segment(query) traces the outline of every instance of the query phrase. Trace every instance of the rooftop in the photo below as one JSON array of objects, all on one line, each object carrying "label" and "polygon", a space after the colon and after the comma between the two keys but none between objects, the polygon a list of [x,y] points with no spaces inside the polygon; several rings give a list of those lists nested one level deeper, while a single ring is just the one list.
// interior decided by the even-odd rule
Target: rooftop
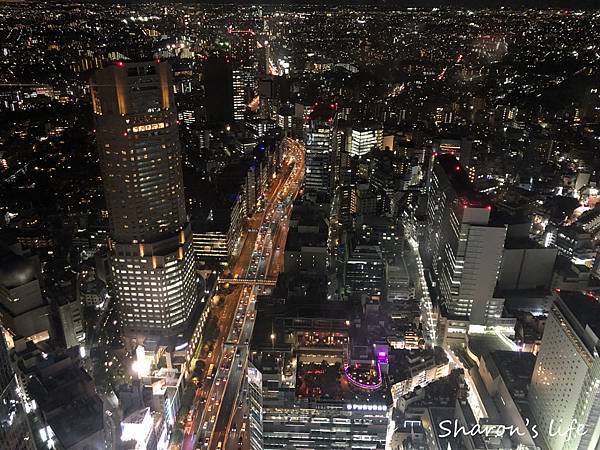
[{"label": "rooftop", "polygon": [[295,228],[289,230],[286,242],[285,251],[297,251],[304,247],[325,247],[327,242],[327,233],[320,228],[318,233],[308,232],[302,232]]},{"label": "rooftop", "polygon": [[310,362],[308,363],[303,363],[299,361],[297,366],[296,393],[296,397],[307,398],[313,400],[338,401],[358,403],[361,402],[382,404],[386,403],[384,389],[368,391],[354,388],[347,379],[340,363],[331,364]]},{"label": "rooftop", "polygon": [[496,351],[483,356],[487,359],[491,359],[511,394],[517,398],[526,398],[530,381],[532,376],[535,364],[535,356],[529,352]]},{"label": "rooftop", "polygon": [[600,302],[598,296],[594,294],[577,291],[560,291],[559,295],[561,302],[556,302],[561,311],[566,312],[567,318],[569,311],[578,323],[582,330],[574,330],[578,333],[583,330],[589,327],[597,337],[600,337]]},{"label": "rooftop", "polygon": [[443,350],[439,347],[434,347],[433,349],[417,350],[404,350],[390,349],[389,354],[389,377],[391,383],[396,383],[409,378],[424,369],[439,365],[446,364],[448,360]]},{"label": "rooftop", "polygon": [[449,154],[441,154],[436,156],[436,161],[445,173],[449,182],[459,197],[468,202],[468,206],[476,207],[489,205],[489,200],[486,195],[478,192],[474,189],[467,173],[456,157]]}]

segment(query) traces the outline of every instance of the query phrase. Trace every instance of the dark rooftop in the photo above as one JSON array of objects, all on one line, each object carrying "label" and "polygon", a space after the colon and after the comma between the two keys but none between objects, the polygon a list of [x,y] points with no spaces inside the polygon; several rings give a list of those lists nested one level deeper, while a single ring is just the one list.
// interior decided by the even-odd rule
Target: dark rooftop
[{"label": "dark rooftop", "polygon": [[[568,313],[570,312],[583,330],[588,327],[600,338],[600,302],[597,296],[591,293],[587,293],[576,291],[560,291],[559,295],[562,303],[558,302],[559,309],[564,312],[565,308],[567,309],[566,314],[568,319]],[[576,327],[578,324],[570,324]],[[579,333],[581,330],[574,330]]]},{"label": "dark rooftop", "polygon": [[527,395],[529,383],[532,376],[535,364],[535,356],[529,352],[495,351],[482,357],[492,359],[496,368],[513,396],[524,399]]},{"label": "dark rooftop", "polygon": [[436,161],[445,173],[450,183],[458,196],[464,198],[470,203],[482,204],[480,205],[484,206],[490,203],[487,196],[475,190],[464,168],[460,163],[455,156],[448,154],[441,154],[436,156]]},{"label": "dark rooftop", "polygon": [[301,247],[325,247],[327,242],[327,236],[325,230],[320,229],[318,233],[300,232],[296,229],[290,229],[287,238],[285,249],[287,251],[297,251],[301,249]]}]

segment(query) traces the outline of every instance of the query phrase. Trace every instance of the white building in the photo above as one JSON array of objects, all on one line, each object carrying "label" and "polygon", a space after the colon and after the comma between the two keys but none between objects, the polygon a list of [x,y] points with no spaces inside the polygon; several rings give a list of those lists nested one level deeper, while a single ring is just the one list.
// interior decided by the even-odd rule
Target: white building
[{"label": "white building", "polygon": [[245,99],[246,86],[244,72],[238,69],[234,69],[232,72],[232,85],[233,97],[233,116],[235,121],[238,122],[244,121],[246,108]]},{"label": "white building", "polygon": [[63,330],[66,348],[70,348],[76,346],[85,344],[85,330],[83,322],[82,303],[78,300],[74,299],[69,301],[68,299],[61,299],[58,309],[60,319]]},{"label": "white building", "polygon": [[352,156],[362,156],[368,153],[375,147],[381,149],[383,148],[383,128],[375,125],[373,126],[356,126],[352,128],[350,151],[349,151]]},{"label": "white building", "polygon": [[[563,292],[557,297],[546,322],[541,347],[537,357],[529,392],[530,407],[537,422],[540,433],[550,450],[572,450],[597,449],[600,443],[600,304],[597,300],[579,292]],[[568,432],[571,423],[580,428]]]},{"label": "white building", "polygon": [[444,354],[437,348],[429,354],[417,350],[413,353],[405,352],[405,356],[399,364],[403,368],[398,375],[390,371],[391,391],[392,397],[395,405],[405,395],[410,393],[418,387],[423,387],[436,380],[448,376],[450,372],[449,360],[440,355]]},{"label": "white building", "polygon": [[453,155],[439,155],[436,160],[429,185],[428,216],[429,232],[427,241],[435,272],[438,278],[444,307],[449,317],[469,319],[471,325],[488,325],[501,317],[504,299],[494,297],[494,292],[501,264],[507,230],[505,226],[493,226],[489,224],[491,205],[485,196],[473,190],[472,186],[464,169]]}]

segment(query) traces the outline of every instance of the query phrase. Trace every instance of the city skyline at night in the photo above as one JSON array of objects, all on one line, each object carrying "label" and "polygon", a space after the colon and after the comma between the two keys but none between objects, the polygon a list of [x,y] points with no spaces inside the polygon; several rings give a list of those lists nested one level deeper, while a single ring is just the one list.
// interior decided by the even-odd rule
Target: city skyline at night
[{"label": "city skyline at night", "polygon": [[42,2],[0,1],[0,409],[0,450],[351,450],[590,450],[600,446],[600,86],[600,11],[595,1],[498,1],[262,2]]}]

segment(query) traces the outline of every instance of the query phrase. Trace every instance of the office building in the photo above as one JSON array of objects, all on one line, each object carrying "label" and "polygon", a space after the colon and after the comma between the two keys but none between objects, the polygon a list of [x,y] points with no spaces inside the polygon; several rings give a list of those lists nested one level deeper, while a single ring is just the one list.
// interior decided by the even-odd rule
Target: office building
[{"label": "office building", "polygon": [[445,154],[436,158],[429,187],[427,212],[429,229],[427,246],[433,269],[438,279],[442,303],[448,316],[468,319],[472,325],[485,325],[500,317],[503,309],[503,299],[493,297],[501,262],[506,234],[506,227],[490,225],[491,205],[486,197],[473,189],[466,172],[454,156]]},{"label": "office building", "polygon": [[448,376],[450,372],[449,362],[443,351],[439,346],[432,349],[420,350],[393,350],[389,352],[390,364],[389,376],[390,380],[390,389],[394,403],[400,402],[402,396],[409,394],[419,387],[423,387],[441,378]]},{"label": "office building", "polygon": [[349,151],[352,156],[363,156],[370,152],[374,148],[383,149],[383,127],[376,125],[358,125],[353,127],[352,127],[350,147]]},{"label": "office building", "polygon": [[[308,348],[298,354],[268,351],[253,352],[254,361],[248,363],[250,436],[251,448],[255,450],[273,450],[285,448],[339,449],[385,449],[389,416],[387,402],[380,392],[365,390],[348,382],[341,383],[336,380],[349,376],[341,369],[342,353],[333,348]],[[305,341],[298,344],[308,347],[315,345]]]},{"label": "office building", "polygon": [[291,216],[289,229],[284,252],[284,265],[286,272],[293,273],[298,271],[305,272],[326,273],[328,266],[327,239],[328,235],[328,227],[323,212],[313,204],[307,202],[295,201]]},{"label": "office building", "polygon": [[433,151],[434,155],[448,154],[457,158],[464,167],[468,166],[470,163],[472,151],[473,141],[467,138],[441,138],[439,139],[435,139],[433,143]]},{"label": "office building", "polygon": [[[600,306],[597,299],[583,293],[562,291],[556,297],[547,319],[540,349],[537,357],[529,390],[529,404],[547,447],[553,450],[596,449],[600,444]],[[572,423],[579,428],[571,433],[564,432]],[[563,432],[556,432],[559,425]],[[554,432],[550,433],[551,425]]]},{"label": "office building", "polygon": [[[203,81],[205,93],[207,122],[209,126],[222,126],[225,124],[232,124],[234,120],[234,86],[233,67],[230,61],[223,58],[215,57],[210,57],[204,62],[203,71]],[[236,76],[237,79],[236,84],[238,95],[238,103],[240,90],[241,74],[238,72]]]},{"label": "office building", "polygon": [[535,363],[535,355],[526,351],[497,351],[481,354],[478,363],[478,373],[486,389],[478,389],[478,394],[487,400],[487,396],[492,399],[502,423],[514,425],[522,432],[516,433],[506,437],[511,439],[510,448],[536,449],[540,448],[533,436],[535,436],[532,420],[527,399],[527,394]]},{"label": "office building", "polygon": [[569,258],[575,264],[584,264],[590,266],[592,265],[596,255],[592,233],[588,231],[582,226],[577,223],[569,226],[558,227],[555,243],[559,254]]},{"label": "office building", "polygon": [[366,295],[371,298],[379,300],[384,300],[382,297],[385,287],[386,281],[386,263],[383,257],[379,246],[359,245],[351,251],[346,264],[345,280],[347,292],[352,295]]},{"label": "office building", "polygon": [[234,121],[240,122],[244,120],[246,108],[246,92],[245,73],[240,69],[232,69],[232,75],[233,111],[233,117]]},{"label": "office building", "polygon": [[202,265],[216,264],[223,265],[228,261],[227,234],[223,231],[207,231],[199,230],[198,232],[194,231],[193,238],[194,253],[199,264]]},{"label": "office building", "polygon": [[323,192],[329,192],[332,178],[331,173],[331,165],[332,155],[336,153],[335,149],[337,146],[337,131],[335,125],[335,110],[326,105],[318,105],[310,115],[305,129],[306,167],[305,185],[307,189]]},{"label": "office building", "polygon": [[197,276],[195,272],[191,231],[186,214],[176,111],[173,98],[170,66],[163,62],[124,63],[120,61],[95,73],[92,79],[91,87],[102,176],[110,223],[110,246],[114,285],[124,333],[128,336],[152,336],[168,338],[186,331],[197,302]]},{"label": "office building", "polygon": [[503,254],[501,269],[498,278],[498,289],[505,290],[549,289],[557,256],[557,248],[545,248],[541,246],[534,241],[527,238],[509,238],[507,237]]}]

